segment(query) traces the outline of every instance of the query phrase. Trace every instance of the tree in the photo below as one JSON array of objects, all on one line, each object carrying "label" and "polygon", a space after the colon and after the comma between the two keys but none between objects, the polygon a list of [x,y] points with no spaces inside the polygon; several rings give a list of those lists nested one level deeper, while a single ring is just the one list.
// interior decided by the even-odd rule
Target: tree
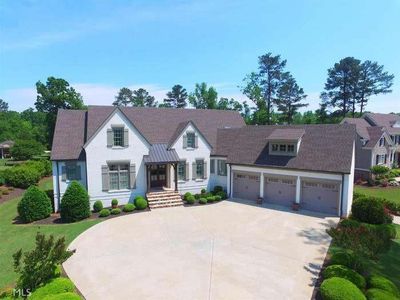
[{"label": "tree", "polygon": [[154,97],[149,94],[145,89],[141,88],[138,89],[133,91],[132,100],[132,105],[136,107],[155,107],[157,106],[157,102],[156,102]]},{"label": "tree", "polygon": [[9,107],[8,103],[6,102],[2,99],[0,99],[0,112],[7,112]]},{"label": "tree", "polygon": [[245,85],[242,89],[243,93],[257,105],[258,110],[263,111],[259,114],[265,116],[259,120],[268,124],[271,124],[272,111],[272,107],[276,98],[277,93],[282,81],[282,76],[284,73],[284,69],[286,65],[286,60],[281,60],[280,55],[274,56],[270,53],[260,56],[258,61],[259,67],[259,73],[254,72],[250,74],[244,79]]},{"label": "tree", "polygon": [[90,216],[90,209],[89,196],[86,190],[80,183],[76,181],[72,181],[63,195],[60,207],[60,215],[63,222],[74,222],[79,221],[86,218]]},{"label": "tree", "polygon": [[83,103],[82,96],[72,87],[70,85],[66,80],[59,78],[52,77],[48,77],[46,84],[44,84],[40,81],[36,82],[37,96],[35,106],[38,111],[47,113],[47,123],[49,134],[49,145],[51,145],[53,136],[56,118],[57,113],[58,109],[84,109],[85,107]]},{"label": "tree", "polygon": [[164,107],[185,108],[187,105],[187,101],[188,95],[186,89],[182,87],[182,86],[178,84],[179,85],[175,85],[171,88],[173,89],[167,93],[167,98],[164,99]]},{"label": "tree", "polygon": [[189,103],[195,107],[197,109],[216,109],[217,107],[217,100],[218,96],[217,92],[214,87],[210,87],[208,88],[206,82],[205,84],[204,82],[200,84],[196,83],[194,92],[189,95]]},{"label": "tree", "polygon": [[43,112],[35,111],[34,112],[33,108],[29,108],[20,113],[20,115],[21,119],[27,121],[31,124],[32,128],[31,132],[33,136],[33,140],[34,139],[44,145],[48,144],[48,132],[46,124],[47,116],[47,114]]},{"label": "tree", "polygon": [[52,209],[51,200],[44,191],[40,190],[38,187],[33,185],[34,186],[30,186],[23,196],[17,207],[18,211],[19,217],[24,223],[29,223],[38,220],[46,218],[51,215]]},{"label": "tree", "polygon": [[115,100],[113,103],[114,106],[127,106],[133,102],[133,91],[128,88],[124,87],[120,89],[118,94],[115,98]]},{"label": "tree", "polygon": [[324,124],[328,122],[329,117],[327,109],[327,104],[325,103],[320,103],[319,107],[320,108],[315,111],[317,122],[319,124]]},{"label": "tree", "polygon": [[27,252],[23,253],[21,249],[13,255],[14,265],[14,269],[16,273],[19,273],[19,277],[17,283],[17,288],[27,291],[27,290],[31,292],[41,285],[49,281],[56,276],[56,267],[66,261],[72,254],[72,252],[67,250],[64,236],[55,240],[52,234],[47,240],[45,234],[37,233],[35,249]]},{"label": "tree", "polygon": [[243,110],[243,104],[236,100],[232,98],[230,99],[223,97],[221,97],[217,104],[217,109],[222,110],[232,110],[240,112]]},{"label": "tree", "polygon": [[384,94],[392,92],[391,87],[393,85],[394,75],[383,71],[384,66],[380,65],[376,62],[372,62],[368,60],[362,63],[361,65],[359,77],[358,88],[357,102],[360,106],[360,113],[362,114],[366,105],[367,105],[369,98],[373,95]]},{"label": "tree", "polygon": [[275,101],[278,109],[282,114],[283,120],[290,124],[292,123],[294,114],[296,113],[299,108],[304,107],[309,105],[305,103],[300,103],[308,96],[304,94],[304,90],[298,86],[297,82],[291,74],[288,72],[282,75],[282,82],[278,89],[277,93],[277,97]]},{"label": "tree", "polygon": [[33,156],[43,154],[44,149],[43,145],[38,142],[34,140],[19,140],[15,142],[15,143],[11,148],[10,153],[11,151],[11,156],[16,160],[27,160],[32,158]]}]

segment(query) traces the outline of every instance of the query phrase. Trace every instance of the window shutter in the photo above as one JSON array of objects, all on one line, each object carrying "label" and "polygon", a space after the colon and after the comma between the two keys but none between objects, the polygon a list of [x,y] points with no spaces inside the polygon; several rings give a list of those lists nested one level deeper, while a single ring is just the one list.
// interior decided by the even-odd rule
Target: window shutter
[{"label": "window shutter", "polygon": [[204,161],[203,168],[203,179],[207,179],[207,175],[208,171],[207,166],[207,161]]},{"label": "window shutter", "polygon": [[129,145],[129,135],[128,130],[126,127],[124,130],[124,147],[128,147]]},{"label": "window shutter", "polygon": [[195,135],[195,148],[198,148],[198,135]]},{"label": "window shutter", "polygon": [[130,164],[130,185],[131,189],[136,189],[136,169],[135,164]]},{"label": "window shutter", "polygon": [[185,134],[183,137],[183,147],[184,149],[187,148],[187,137]]},{"label": "window shutter", "polygon": [[78,165],[76,167],[76,180],[81,180],[81,167],[82,166]]},{"label": "window shutter", "polygon": [[385,165],[387,162],[387,154],[385,154],[384,161]]},{"label": "window shutter", "polygon": [[380,164],[379,163],[379,155],[376,155],[376,165]]},{"label": "window shutter", "polygon": [[107,129],[107,147],[112,147],[113,145],[113,134],[112,129]]},{"label": "window shutter", "polygon": [[186,164],[185,169],[186,167],[185,172],[185,180],[188,181],[189,179],[189,164],[187,161]]},{"label": "window shutter", "polygon": [[196,162],[193,162],[192,165],[192,180],[195,180],[196,178]]},{"label": "window shutter", "polygon": [[67,177],[66,179],[66,166],[62,166],[61,169],[62,177],[62,181],[66,181]]},{"label": "window shutter", "polygon": [[102,165],[101,169],[102,171],[102,190],[104,191],[108,191],[109,189],[109,170],[108,165]]}]

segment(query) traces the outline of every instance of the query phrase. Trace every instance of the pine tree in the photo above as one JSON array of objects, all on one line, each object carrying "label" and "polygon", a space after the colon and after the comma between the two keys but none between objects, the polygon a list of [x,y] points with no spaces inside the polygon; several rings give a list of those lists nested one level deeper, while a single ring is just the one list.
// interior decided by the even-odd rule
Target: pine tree
[{"label": "pine tree", "polygon": [[172,87],[172,90],[167,93],[167,98],[164,99],[164,107],[185,108],[187,105],[187,101],[188,95],[186,89],[181,86],[181,85],[177,84]]}]

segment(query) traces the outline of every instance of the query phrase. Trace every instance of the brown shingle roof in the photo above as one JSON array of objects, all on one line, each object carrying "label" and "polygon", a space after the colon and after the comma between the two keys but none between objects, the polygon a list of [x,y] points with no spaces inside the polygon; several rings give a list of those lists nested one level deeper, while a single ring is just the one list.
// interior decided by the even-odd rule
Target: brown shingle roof
[{"label": "brown shingle roof", "polygon": [[372,113],[367,113],[363,116],[365,117],[371,121],[372,121],[373,125],[377,126],[381,126],[385,127],[389,134],[400,134],[400,128],[398,127],[393,127],[393,126],[396,122],[400,122],[400,116],[398,115],[392,114]]},{"label": "brown shingle roof", "polygon": [[375,126],[373,127],[368,127],[367,129],[369,137],[369,139],[367,143],[364,147],[369,148],[373,148],[377,143],[382,136],[385,131],[385,128],[383,127],[379,127]]},{"label": "brown shingle roof", "polygon": [[304,135],[305,131],[303,128],[276,128],[278,129],[274,129],[268,137],[269,140],[297,140],[301,138]]},{"label": "brown shingle roof", "polygon": [[[353,150],[353,145],[356,135],[355,126],[348,124],[338,124],[336,125],[302,125],[280,126],[248,126],[238,129],[222,129],[218,130],[218,142],[216,152],[219,155],[227,156],[227,162],[237,164],[266,166],[282,168],[331,172],[342,173],[350,173]],[[294,157],[290,156],[285,156],[269,155],[268,150],[268,138],[272,132],[277,129],[303,129],[305,132],[303,136],[298,154]]]},{"label": "brown shingle roof", "polygon": [[342,121],[342,123],[352,124],[356,125],[356,130],[357,132],[360,136],[361,137],[367,140],[369,140],[370,136],[369,138],[368,128],[372,126],[363,118],[344,118]]}]

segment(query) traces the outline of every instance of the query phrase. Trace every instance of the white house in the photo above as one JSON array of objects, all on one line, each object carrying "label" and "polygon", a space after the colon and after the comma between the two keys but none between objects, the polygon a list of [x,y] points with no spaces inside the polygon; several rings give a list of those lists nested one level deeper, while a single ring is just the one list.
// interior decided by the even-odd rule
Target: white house
[{"label": "white house", "polygon": [[115,107],[107,106],[89,106],[87,110],[59,110],[54,136],[52,153],[54,189],[54,206],[57,211],[64,192],[72,180],[78,180],[89,192],[91,204],[100,199],[105,206],[110,206],[111,200],[115,198],[122,204],[133,201],[135,195],[146,195],[162,202],[167,190],[175,194],[188,192],[197,193],[202,189],[210,190],[217,186],[222,186],[231,198],[255,200],[261,196],[266,202],[288,206],[297,203],[305,209],[336,215],[345,216],[349,214],[352,200],[352,185],[354,173],[354,156],[355,126],[346,124],[338,125],[266,126],[246,126],[239,113],[232,111],[183,109]]}]

